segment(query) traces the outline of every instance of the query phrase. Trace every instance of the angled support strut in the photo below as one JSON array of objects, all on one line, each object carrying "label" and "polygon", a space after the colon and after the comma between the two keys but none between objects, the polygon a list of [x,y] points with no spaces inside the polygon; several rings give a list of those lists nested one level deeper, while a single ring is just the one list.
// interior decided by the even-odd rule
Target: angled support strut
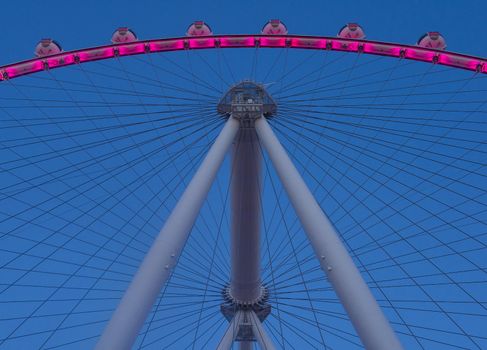
[{"label": "angled support strut", "polygon": [[240,123],[231,116],[220,133],[166,222],[140,266],[130,285],[98,342],[95,349],[102,350],[127,350],[131,349],[136,337],[157,297],[161,289],[168,279],[177,261],[215,177],[218,170],[239,129]]},{"label": "angled support strut", "polygon": [[240,325],[244,316],[244,312],[239,310],[235,315],[231,322],[229,324],[227,329],[216,350],[231,350],[232,346],[237,335],[239,331]]},{"label": "angled support strut", "polygon": [[322,268],[326,273],[328,278],[341,302],[349,316],[353,325],[366,349],[373,350],[394,350],[403,349],[390,325],[341,241],[333,226],[320,207],[264,117],[255,120],[255,128],[260,140],[267,152],[307,235]]},{"label": "angled support strut", "polygon": [[259,344],[261,349],[266,350],[275,350],[275,347],[267,333],[263,327],[258,317],[254,311],[249,311],[247,314],[249,318],[252,325],[252,329],[255,336]]}]

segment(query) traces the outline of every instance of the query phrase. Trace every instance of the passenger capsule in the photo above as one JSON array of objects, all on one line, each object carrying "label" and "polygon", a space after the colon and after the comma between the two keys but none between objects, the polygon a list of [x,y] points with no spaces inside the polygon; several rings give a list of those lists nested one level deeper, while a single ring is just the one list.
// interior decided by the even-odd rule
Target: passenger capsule
[{"label": "passenger capsule", "polygon": [[36,57],[43,57],[58,54],[62,52],[63,51],[60,45],[55,41],[51,39],[41,39],[37,46],[36,45],[35,52],[34,52]]},{"label": "passenger capsule", "polygon": [[190,25],[187,31],[186,35],[191,37],[198,36],[206,36],[211,35],[213,34],[210,28],[207,24],[202,21],[195,21],[194,23]]},{"label": "passenger capsule", "polygon": [[363,39],[365,38],[365,34],[361,26],[355,23],[349,23],[340,29],[340,30],[337,36],[341,38],[352,39]]},{"label": "passenger capsule", "polygon": [[417,43],[418,46],[426,48],[430,48],[434,49],[443,50],[447,48],[446,42],[442,35],[438,32],[427,32],[427,33],[420,37]]},{"label": "passenger capsule", "polygon": [[287,27],[281,21],[277,19],[274,19],[269,21],[269,22],[265,24],[262,30],[262,34],[267,35],[286,35],[288,32]]},{"label": "passenger capsule", "polygon": [[120,43],[127,43],[137,41],[137,37],[134,31],[126,27],[119,27],[113,34],[111,40],[111,42],[115,44]]}]

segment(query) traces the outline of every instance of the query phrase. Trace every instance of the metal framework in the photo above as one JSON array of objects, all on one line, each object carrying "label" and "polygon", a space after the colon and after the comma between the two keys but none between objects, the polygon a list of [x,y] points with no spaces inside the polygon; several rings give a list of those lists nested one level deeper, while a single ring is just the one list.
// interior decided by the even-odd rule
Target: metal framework
[{"label": "metal framework", "polygon": [[282,36],[243,34],[239,35],[216,35],[193,38],[186,37],[148,40],[128,43],[107,45],[70,51],[46,57],[32,59],[3,66],[0,66],[0,81],[11,79],[49,69],[53,69],[82,63],[125,56],[171,51],[224,48],[252,48],[256,47],[271,48],[287,48],[355,52],[428,62],[487,74],[487,62],[485,58],[461,54],[452,52],[395,43],[366,40],[346,39],[324,36],[311,36],[289,35]]},{"label": "metal framework", "polygon": [[[230,323],[217,349],[230,349],[234,342],[239,342],[241,349],[250,349],[255,341],[264,349],[275,349],[262,324],[272,310],[267,302],[268,291],[261,281],[260,270],[261,160],[260,145],[267,152],[309,240],[322,269],[335,290],[362,342],[367,349],[389,350],[403,349],[389,323],[352,260],[334,228],[295,167],[267,121],[276,114],[278,106],[262,86],[246,80],[232,88],[222,97],[217,109],[227,122],[170,215],[144,260],[97,344],[97,349],[130,349],[158,294],[171,275],[214,179],[228,151],[232,151],[232,220],[231,247],[232,269],[229,284],[223,292],[226,301],[221,305],[221,311]],[[223,35],[192,38],[169,38],[103,46],[68,52],[42,58],[38,58],[0,67],[0,80],[6,80],[45,70],[98,60],[148,53],[194,49],[267,47],[272,48],[292,48],[356,52],[429,62],[487,74],[487,61],[483,58],[405,45],[372,41],[310,36]]]},{"label": "metal framework", "polygon": [[395,334],[332,226],[291,161],[266,120],[278,108],[262,86],[251,82],[244,82],[233,87],[221,100],[218,109],[228,120],[149,251],[111,319],[97,345],[97,349],[112,350],[130,349],[159,292],[170,276],[213,181],[225,155],[233,142],[232,191],[232,269],[230,285],[225,291],[227,302],[220,308],[230,323],[218,349],[229,349],[235,340],[240,342],[240,349],[249,349],[255,339],[263,349],[274,349],[273,345],[261,324],[271,311],[266,302],[267,290],[261,283],[260,272],[260,172],[261,156],[257,149],[261,143],[268,154],[309,239],[322,268],[333,286],[365,347],[376,350],[394,350],[402,348]]},{"label": "metal framework", "polygon": [[168,219],[140,267],[97,345],[97,349],[130,349],[141,327],[161,288],[170,276],[172,270],[176,263],[201,207],[227,151],[232,143],[239,128],[239,123],[235,118],[230,118],[211,148]]}]

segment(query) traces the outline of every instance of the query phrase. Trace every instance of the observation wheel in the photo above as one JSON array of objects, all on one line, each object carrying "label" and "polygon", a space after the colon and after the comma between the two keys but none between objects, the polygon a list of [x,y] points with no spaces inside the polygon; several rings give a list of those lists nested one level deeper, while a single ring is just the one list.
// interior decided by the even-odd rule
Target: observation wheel
[{"label": "observation wheel", "polygon": [[141,41],[131,28],[119,28],[111,35],[112,44],[65,52],[55,40],[43,38],[35,49],[36,58],[0,67],[0,202],[0,349],[403,349],[487,349],[487,261],[487,172],[486,167],[487,59],[446,51],[446,41],[438,31],[424,34],[414,46],[368,40],[362,26],[349,22],[334,36],[291,35],[282,21],[270,20],[259,34],[216,35],[203,20],[192,23],[183,37]]}]

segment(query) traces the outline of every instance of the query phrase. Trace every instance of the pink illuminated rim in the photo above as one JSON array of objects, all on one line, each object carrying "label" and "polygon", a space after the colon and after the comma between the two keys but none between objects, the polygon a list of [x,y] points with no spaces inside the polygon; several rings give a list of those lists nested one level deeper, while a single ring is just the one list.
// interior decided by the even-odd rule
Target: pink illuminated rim
[{"label": "pink illuminated rim", "polygon": [[201,37],[185,37],[158,39],[115,44],[70,51],[46,57],[36,58],[7,65],[0,67],[0,80],[11,79],[45,70],[67,66],[75,64],[123,56],[170,51],[221,48],[250,48],[254,47],[277,48],[286,48],[326,50],[352,52],[401,58],[433,63],[487,74],[487,58],[478,57],[409,45],[366,40],[346,39],[332,37],[289,35],[278,36],[270,35],[213,35]]}]

